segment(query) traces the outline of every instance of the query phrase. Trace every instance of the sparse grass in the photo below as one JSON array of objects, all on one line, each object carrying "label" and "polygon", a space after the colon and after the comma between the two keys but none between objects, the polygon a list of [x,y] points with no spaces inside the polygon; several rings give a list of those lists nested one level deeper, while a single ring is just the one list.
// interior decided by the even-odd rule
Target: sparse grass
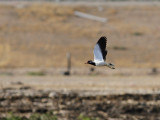
[{"label": "sparse grass", "polygon": [[13,73],[11,72],[4,72],[0,73],[1,76],[13,76]]},{"label": "sparse grass", "polygon": [[34,114],[29,117],[30,118],[22,117],[18,116],[11,113],[10,115],[9,115],[5,118],[2,120],[58,120],[58,118],[56,116],[49,113],[43,114]]},{"label": "sparse grass", "polygon": [[49,114],[41,114],[43,115],[38,114],[34,114],[28,119],[31,120],[58,120],[58,119],[55,115]]},{"label": "sparse grass", "polygon": [[128,48],[121,46],[114,46],[113,49],[116,50],[127,50]]},{"label": "sparse grass", "polygon": [[144,34],[140,32],[139,32],[134,32],[133,35],[138,36],[140,36]]},{"label": "sparse grass", "polygon": [[99,120],[99,118],[93,118],[86,116],[85,116],[82,114],[80,114],[78,118],[78,120]]},{"label": "sparse grass", "polygon": [[[32,114],[29,118],[25,117],[21,117],[13,114],[14,113],[10,113],[7,117],[2,119],[3,120],[58,120],[58,117],[57,116],[52,114],[53,113],[39,114]],[[100,120],[97,118],[93,118],[86,116],[85,116],[81,114],[80,117],[79,115],[77,119],[80,120]]]},{"label": "sparse grass", "polygon": [[45,72],[41,71],[37,71],[35,72],[28,72],[27,75],[36,76],[45,76]]}]

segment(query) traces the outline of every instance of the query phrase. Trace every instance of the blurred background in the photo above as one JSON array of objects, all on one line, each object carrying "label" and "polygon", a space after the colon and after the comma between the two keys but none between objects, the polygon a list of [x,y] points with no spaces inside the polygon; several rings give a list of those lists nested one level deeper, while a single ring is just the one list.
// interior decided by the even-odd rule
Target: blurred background
[{"label": "blurred background", "polygon": [[[39,116],[43,120],[47,119],[60,120],[103,120],[107,119],[112,120],[134,120],[140,119],[151,120],[160,119],[160,103],[159,99],[160,85],[160,21],[160,4],[159,0],[142,0],[137,1],[131,0],[89,0],[85,1],[81,0],[18,0],[0,0],[0,118],[7,119],[18,118],[15,114],[21,117],[18,119],[32,119],[32,117],[37,120]],[[107,47],[108,51],[107,62],[114,63],[116,67],[115,71],[106,67],[94,67],[83,64],[87,61],[93,59],[93,47],[101,36],[106,36],[108,40]],[[34,117],[36,113],[37,117]]]}]

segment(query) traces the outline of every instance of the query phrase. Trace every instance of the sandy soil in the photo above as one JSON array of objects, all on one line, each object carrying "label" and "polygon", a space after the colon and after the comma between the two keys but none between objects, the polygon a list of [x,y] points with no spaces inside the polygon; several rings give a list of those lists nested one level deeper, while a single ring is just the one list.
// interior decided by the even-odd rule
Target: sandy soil
[{"label": "sandy soil", "polygon": [[117,77],[111,76],[70,76],[72,77],[66,76],[67,77],[61,76],[46,76],[42,77],[24,76],[10,76],[12,77],[6,76],[1,76],[0,79],[0,84],[1,88],[13,88],[30,87],[35,89],[48,90],[56,90],[61,91],[66,90],[81,91],[85,91],[98,92],[108,94],[112,94],[131,93],[155,93],[160,92],[160,77],[159,75],[157,76],[115,76]]}]

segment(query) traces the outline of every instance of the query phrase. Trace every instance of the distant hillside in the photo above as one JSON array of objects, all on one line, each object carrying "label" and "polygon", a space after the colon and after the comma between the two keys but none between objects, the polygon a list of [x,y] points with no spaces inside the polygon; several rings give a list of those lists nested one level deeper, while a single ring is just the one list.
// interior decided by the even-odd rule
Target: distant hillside
[{"label": "distant hillside", "polygon": [[[160,6],[152,5],[134,6],[110,6],[104,5],[98,6],[66,5],[44,4],[25,4],[21,6],[4,5],[0,5],[0,67],[41,67],[45,66],[50,67],[62,67],[66,66],[66,53],[70,52],[72,56],[72,60],[73,66],[83,67],[86,61],[93,58],[92,50],[99,37],[103,35],[107,36],[108,40],[108,51],[107,61],[110,62],[112,61],[118,67],[160,67],[160,46],[160,35],[159,33],[160,29],[159,25],[160,17],[159,13],[160,9]],[[79,11],[103,17],[108,19],[107,23],[102,23],[78,17],[74,15],[74,11]]]}]

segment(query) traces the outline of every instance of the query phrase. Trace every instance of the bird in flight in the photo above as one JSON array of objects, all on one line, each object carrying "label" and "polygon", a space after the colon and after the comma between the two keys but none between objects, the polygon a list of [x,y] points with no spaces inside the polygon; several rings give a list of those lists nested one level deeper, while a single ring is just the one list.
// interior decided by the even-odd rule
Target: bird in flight
[{"label": "bird in flight", "polygon": [[90,64],[94,66],[106,66],[112,69],[116,69],[115,68],[114,64],[105,62],[107,53],[108,52],[106,48],[107,42],[107,38],[104,36],[102,36],[98,41],[95,46],[94,49],[93,54],[94,52],[94,61],[90,60],[86,63],[84,64]]}]

